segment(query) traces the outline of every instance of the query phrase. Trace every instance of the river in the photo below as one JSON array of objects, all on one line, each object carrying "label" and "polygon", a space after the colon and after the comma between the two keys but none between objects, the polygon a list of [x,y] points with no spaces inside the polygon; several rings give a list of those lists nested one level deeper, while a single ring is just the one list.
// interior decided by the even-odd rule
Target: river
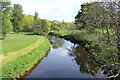
[{"label": "river", "polygon": [[51,45],[50,51],[38,64],[38,66],[37,64],[33,70],[32,68],[32,71],[24,78],[105,78],[105,74],[102,73],[100,68],[96,62],[92,57],[91,59],[91,55],[86,51],[85,50],[83,47],[77,44],[75,44],[71,42],[61,38],[54,37],[52,36],[53,37],[48,37],[49,41],[50,39]]}]

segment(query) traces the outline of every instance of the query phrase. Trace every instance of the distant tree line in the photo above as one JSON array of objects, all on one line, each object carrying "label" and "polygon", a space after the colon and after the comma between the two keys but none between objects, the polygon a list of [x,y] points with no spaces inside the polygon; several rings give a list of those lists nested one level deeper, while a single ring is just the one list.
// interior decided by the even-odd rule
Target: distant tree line
[{"label": "distant tree line", "polygon": [[63,22],[55,20],[51,21],[44,19],[39,18],[38,16],[39,14],[35,11],[34,17],[33,15],[27,15],[23,14],[22,6],[19,4],[14,4],[13,8],[12,6],[11,8],[11,2],[4,2],[0,1],[0,6],[2,18],[2,35],[4,36],[9,33],[12,32],[18,33],[21,32],[34,32],[36,34],[43,35],[47,35],[51,30],[55,30],[58,31],[62,29],[64,29],[68,27],[70,29],[72,29],[72,26],[74,26],[74,23],[72,22]]}]

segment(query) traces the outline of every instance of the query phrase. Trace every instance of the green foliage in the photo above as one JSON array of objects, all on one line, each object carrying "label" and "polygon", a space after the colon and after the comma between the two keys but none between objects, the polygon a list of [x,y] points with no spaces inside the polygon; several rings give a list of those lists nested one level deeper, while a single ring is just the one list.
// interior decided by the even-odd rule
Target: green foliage
[{"label": "green foliage", "polygon": [[24,15],[24,22],[23,31],[28,32],[32,32],[33,30],[33,28],[34,24],[33,26],[34,22],[34,16],[30,15]]},{"label": "green foliage", "polygon": [[58,21],[54,20],[51,22],[51,28],[49,29],[59,31],[60,29],[60,27],[58,27],[59,23]]},{"label": "green foliage", "polygon": [[60,26],[65,30],[75,30],[76,28],[75,29],[75,24],[72,22],[65,22]]},{"label": "green foliage", "polygon": [[[53,31],[50,33],[52,33],[56,36],[64,38],[78,44],[82,44],[80,45],[84,46],[85,50],[92,54],[93,56],[94,54],[94,56],[99,63],[100,61],[100,64],[103,64],[116,63],[118,59],[117,58],[117,48],[113,46],[108,46],[108,44],[104,44],[104,46],[102,46],[103,44],[99,42],[99,38],[97,34],[95,33],[90,34],[88,31],[84,30],[78,31],[80,30],[76,30],[72,31],[74,30],[69,31],[65,30],[67,31],[64,30],[63,32],[63,30],[58,32],[57,31]],[[101,29],[97,28],[96,31],[100,33],[101,33]]]},{"label": "green foliage", "polygon": [[[92,43],[90,44],[85,44],[85,47],[89,48],[89,53],[90,51],[99,61],[102,58],[103,63],[110,63],[115,61],[117,62],[118,57],[117,59],[116,55],[120,56],[120,46],[119,44],[120,40],[120,36],[119,31],[120,33],[120,28],[118,28],[119,20],[119,14],[118,14],[120,6],[119,7],[119,2],[93,2],[89,3],[85,3],[81,5],[81,8],[77,15],[76,14],[75,20],[76,28],[80,30],[81,31],[83,30],[88,33],[84,34],[80,33],[79,35],[75,34],[78,36],[82,34],[81,39],[77,39],[79,40],[83,40],[92,41]],[[96,45],[98,45],[98,46],[101,51],[99,53],[99,50],[90,49],[91,48]],[[90,45],[92,44],[93,46]],[[83,36],[85,37],[82,37]]]},{"label": "green foliage", "polygon": [[11,6],[10,8],[11,2],[0,2],[1,10],[0,11],[2,12],[0,12],[2,15],[2,32],[3,36],[10,32],[11,31],[13,26],[12,25],[11,20],[10,22],[11,16]]},{"label": "green foliage", "polygon": [[45,20],[47,19],[41,19],[42,32],[42,33],[40,34],[45,35],[49,33],[51,24],[50,21]]},{"label": "green foliage", "polygon": [[42,35],[47,35],[48,34],[50,30],[51,22],[46,20],[47,19],[38,19],[38,20],[35,27],[34,28],[34,33]]},{"label": "green foliage", "polygon": [[64,30],[65,31],[66,30],[70,30],[68,31],[72,30],[75,30],[75,24],[72,22],[63,22],[55,20],[54,20],[50,23],[52,23],[51,26],[51,31],[59,31],[57,32]]},{"label": "green foliage", "polygon": [[34,19],[34,27],[36,25],[38,20],[38,15],[39,15],[35,10]]},{"label": "green foliage", "polygon": [[23,23],[24,19],[24,17],[22,7],[20,4],[14,4],[13,12],[12,16],[13,14],[13,19],[11,21],[13,25],[13,31],[18,33],[19,32],[22,30],[23,30],[24,21]]}]

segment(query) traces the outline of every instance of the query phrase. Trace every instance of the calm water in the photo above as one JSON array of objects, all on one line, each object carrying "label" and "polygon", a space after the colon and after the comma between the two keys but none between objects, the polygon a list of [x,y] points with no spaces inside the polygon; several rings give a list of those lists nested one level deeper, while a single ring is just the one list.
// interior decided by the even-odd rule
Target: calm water
[{"label": "calm water", "polygon": [[99,68],[97,63],[92,59],[90,54],[85,51],[83,47],[77,44],[72,43],[69,41],[64,40],[64,39],[53,37],[49,37],[49,39],[51,43],[51,47],[50,51],[47,56],[43,58],[41,62],[39,62],[39,63],[26,78],[104,78],[105,76],[105,75],[101,73],[100,68]]}]

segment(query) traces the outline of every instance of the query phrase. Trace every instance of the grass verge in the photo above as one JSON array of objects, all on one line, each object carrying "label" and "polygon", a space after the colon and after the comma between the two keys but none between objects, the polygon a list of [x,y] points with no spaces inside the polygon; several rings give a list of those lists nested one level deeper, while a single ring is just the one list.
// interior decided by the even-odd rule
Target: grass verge
[{"label": "grass verge", "polygon": [[0,40],[0,42],[2,42],[1,46],[2,44],[2,53],[1,51],[2,54],[7,56],[7,53],[11,52],[15,52],[16,51],[24,48],[34,43],[39,40],[40,40],[41,37],[37,35],[33,35],[29,33],[21,33],[17,34],[9,34],[4,38],[6,39]]},{"label": "grass verge", "polygon": [[[47,38],[41,36],[41,38],[39,35],[39,39],[41,40],[39,40],[34,43],[30,45],[15,52],[13,53],[15,54],[10,53],[5,57],[7,58],[2,59],[4,63],[2,63],[2,78],[12,78],[17,77],[21,74],[27,70],[29,70],[33,65],[36,61],[42,58],[46,55],[46,53],[49,49],[50,43]],[[8,60],[9,59],[11,60]]]}]

